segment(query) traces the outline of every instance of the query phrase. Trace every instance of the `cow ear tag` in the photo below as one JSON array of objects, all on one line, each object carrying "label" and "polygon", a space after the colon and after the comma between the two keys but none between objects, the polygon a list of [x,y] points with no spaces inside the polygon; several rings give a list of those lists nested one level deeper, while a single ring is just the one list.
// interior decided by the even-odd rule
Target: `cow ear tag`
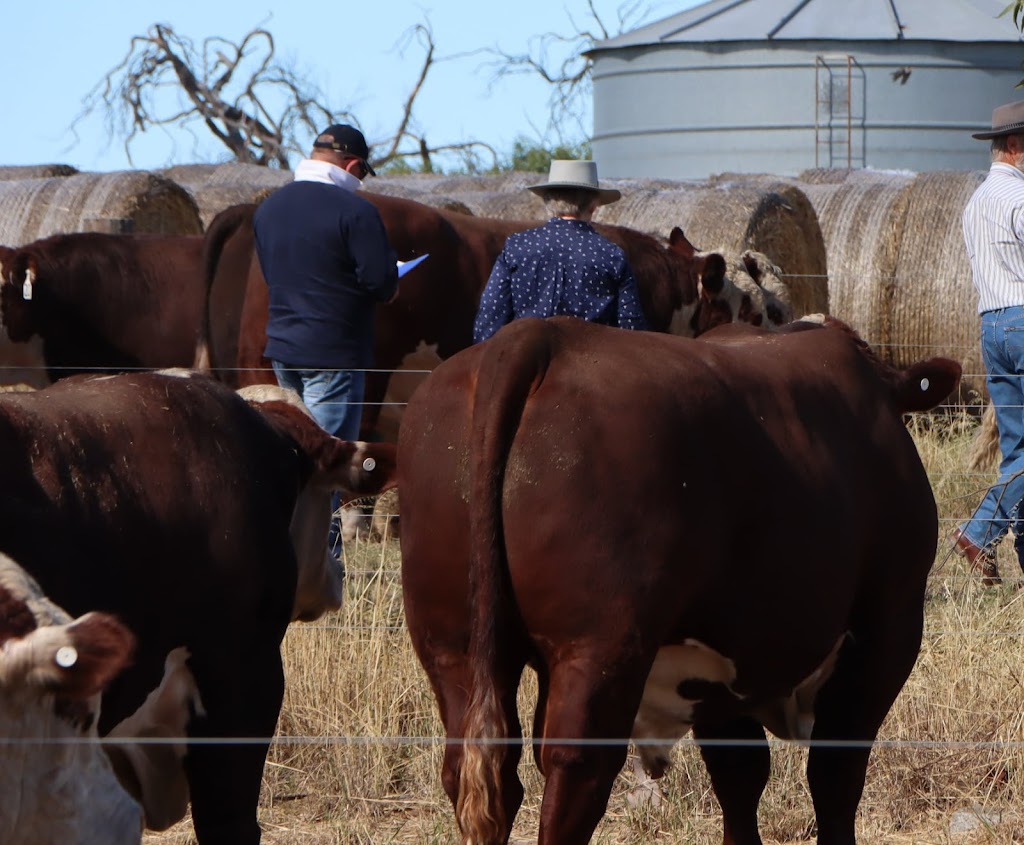
[{"label": "cow ear tag", "polygon": [[30,268],[26,273],[25,279],[23,285],[23,300],[31,300],[33,295],[33,289],[34,273]]},{"label": "cow ear tag", "polygon": [[923,378],[920,383],[920,387],[923,392],[927,392],[928,388],[929,388],[930,384],[929,380],[927,378]]},{"label": "cow ear tag", "polygon": [[63,646],[56,651],[55,658],[55,663],[62,668],[69,668],[75,665],[78,659],[78,654],[76,649],[72,646]]},{"label": "cow ear tag", "polygon": [[367,457],[363,462],[362,466],[365,471],[370,472],[375,469],[376,463],[373,458]]}]

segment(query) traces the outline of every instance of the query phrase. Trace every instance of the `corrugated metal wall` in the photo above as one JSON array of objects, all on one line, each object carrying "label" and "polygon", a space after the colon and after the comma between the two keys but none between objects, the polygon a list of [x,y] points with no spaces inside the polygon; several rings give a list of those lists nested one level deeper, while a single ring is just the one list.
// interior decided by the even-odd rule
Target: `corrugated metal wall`
[{"label": "corrugated metal wall", "polygon": [[727,42],[628,47],[594,51],[594,121],[593,154],[603,177],[703,178],[721,172],[793,174],[818,166],[921,170],[988,168],[988,145],[969,136],[989,124],[993,107],[1024,96],[1013,88],[1024,75],[1021,44],[920,41],[791,41]]}]

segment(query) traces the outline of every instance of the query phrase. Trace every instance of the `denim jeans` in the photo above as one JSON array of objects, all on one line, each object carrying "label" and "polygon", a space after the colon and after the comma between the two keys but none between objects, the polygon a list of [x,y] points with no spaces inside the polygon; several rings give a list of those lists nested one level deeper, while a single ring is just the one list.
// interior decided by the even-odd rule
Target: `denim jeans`
[{"label": "denim jeans", "polygon": [[[279,385],[297,392],[321,427],[334,436],[349,441],[358,440],[365,389],[365,374],[359,370],[327,370],[294,368],[281,362],[272,361],[272,366]],[[339,539],[341,530],[339,518],[332,518],[328,539],[328,547],[336,557],[340,551]],[[341,494],[336,492],[332,497],[332,511],[337,514],[341,505]]]},{"label": "denim jeans", "polygon": [[970,520],[961,527],[968,539],[981,548],[991,547],[1013,527],[1015,538],[1021,538],[1024,532],[1017,509],[1024,498],[1024,387],[1021,380],[1024,375],[1024,305],[984,312],[981,316],[981,349],[987,375],[987,387],[994,407],[999,433],[999,441],[1002,458],[997,481],[987,492]]}]

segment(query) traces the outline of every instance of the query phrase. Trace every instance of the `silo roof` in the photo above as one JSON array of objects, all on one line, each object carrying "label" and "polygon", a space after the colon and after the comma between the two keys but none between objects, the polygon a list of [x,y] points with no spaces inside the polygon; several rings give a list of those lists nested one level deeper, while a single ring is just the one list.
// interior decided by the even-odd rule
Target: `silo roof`
[{"label": "silo roof", "polygon": [[673,43],[781,40],[919,40],[965,42],[1020,42],[1022,38],[1009,14],[999,18],[1010,0],[711,0],[685,11],[596,44],[594,50]]}]

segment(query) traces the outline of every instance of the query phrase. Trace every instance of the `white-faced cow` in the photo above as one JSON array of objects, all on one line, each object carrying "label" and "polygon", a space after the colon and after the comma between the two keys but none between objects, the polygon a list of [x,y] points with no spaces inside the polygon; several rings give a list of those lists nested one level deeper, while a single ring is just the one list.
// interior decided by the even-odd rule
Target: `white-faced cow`
[{"label": "white-faced cow", "polygon": [[68,845],[139,845],[143,827],[142,808],[120,784],[97,736],[101,689],[130,663],[134,646],[133,634],[113,617],[102,613],[88,613],[75,620],[47,599],[37,583],[9,557],[0,554],[0,797],[0,841],[8,845],[36,845],[41,842]]},{"label": "white-faced cow", "polygon": [[[332,488],[354,495],[373,494],[388,486],[394,471],[394,445],[344,442],[329,436],[279,388],[265,401],[248,401],[209,377],[176,371],[68,378],[38,392],[0,394],[0,548],[33,575],[52,600],[74,615],[92,610],[113,614],[136,636],[135,661],[104,690],[100,736],[174,735],[173,724],[183,725],[189,741],[184,749],[141,761],[138,749],[125,751],[115,761],[144,807],[149,827],[163,827],[181,818],[187,793],[199,843],[257,843],[261,833],[255,816],[263,766],[281,705],[284,681],[279,644],[292,618],[311,619],[341,603],[342,572],[337,562],[327,569],[326,541]],[[162,770],[175,761],[185,774]]]},{"label": "white-faced cow", "polygon": [[442,363],[413,397],[402,420],[398,452],[404,602],[413,645],[432,684],[448,736],[442,775],[465,842],[483,845],[506,843],[524,791],[517,775],[521,732],[515,695],[525,664],[536,668],[540,691],[533,733],[535,759],[545,778],[539,845],[580,845],[590,841],[633,735],[651,775],[663,774],[671,746],[692,727],[720,803],[728,845],[760,845],[756,810],[770,771],[765,727],[780,737],[826,741],[810,748],[808,774],[821,845],[850,845],[871,743],[915,661],[921,640],[925,583],[936,549],[938,522],[931,487],[901,415],[937,405],[956,386],[961,368],[950,359],[930,359],[901,372],[885,367],[845,325],[799,322],[777,334],[737,325],[720,327],[697,340],[601,327],[570,318],[514,321],[489,340]]},{"label": "white-faced cow", "polygon": [[0,253],[0,322],[9,340],[20,345],[41,337],[42,359],[38,363],[51,381],[76,373],[191,366],[205,295],[202,270],[203,236],[174,236],[71,233],[55,235]]}]

